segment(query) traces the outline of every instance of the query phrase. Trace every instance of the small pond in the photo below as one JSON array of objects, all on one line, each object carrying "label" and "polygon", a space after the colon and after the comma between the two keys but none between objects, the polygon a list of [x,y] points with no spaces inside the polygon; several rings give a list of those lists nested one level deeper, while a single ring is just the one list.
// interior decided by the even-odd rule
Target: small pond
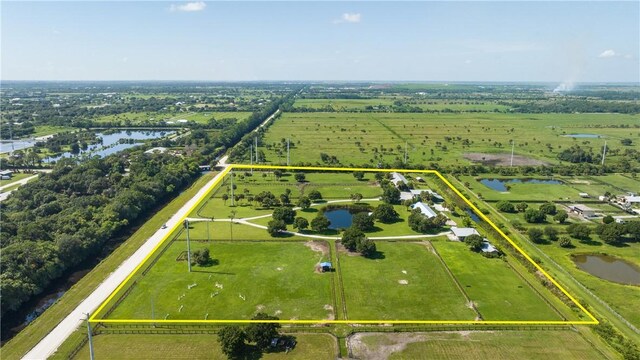
[{"label": "small pond", "polygon": [[488,187],[494,190],[503,192],[508,190],[506,184],[528,183],[529,184],[550,184],[555,185],[562,184],[562,181],[558,180],[546,179],[480,179],[479,182]]},{"label": "small pond", "polygon": [[564,137],[579,138],[600,138],[601,136],[602,135],[594,134],[588,134],[585,133],[581,134],[571,134],[563,135]]},{"label": "small pond", "polygon": [[[69,152],[66,152],[58,156],[46,158],[43,162],[51,162],[60,160],[62,158],[66,158],[74,156],[86,156],[91,157],[95,156],[104,157],[115,153],[122,150],[134,147],[138,145],[145,140],[161,138],[173,133],[175,131],[159,130],[127,130],[108,133],[96,133],[97,137],[101,139],[101,143],[97,144],[91,145],[86,150],[80,151],[79,155],[74,155]],[[120,142],[125,139],[128,142]]]},{"label": "small pond", "polygon": [[480,219],[478,215],[470,209],[466,209],[465,211],[467,214],[472,220],[473,221],[477,223],[480,222]]},{"label": "small pond", "polygon": [[590,274],[603,279],[623,284],[640,285],[640,269],[629,263],[618,258],[606,255],[595,254],[572,255],[572,261],[582,270]]},{"label": "small pond", "polygon": [[346,209],[338,209],[324,212],[324,215],[329,219],[330,223],[329,228],[335,230],[343,228],[349,228],[352,223],[352,214]]}]

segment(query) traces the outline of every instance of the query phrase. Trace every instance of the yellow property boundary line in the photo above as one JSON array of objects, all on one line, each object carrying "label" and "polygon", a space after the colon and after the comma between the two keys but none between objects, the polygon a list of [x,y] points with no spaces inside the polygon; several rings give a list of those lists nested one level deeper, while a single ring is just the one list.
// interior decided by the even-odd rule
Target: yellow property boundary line
[{"label": "yellow property boundary line", "polygon": [[[232,164],[220,173],[217,181],[213,182],[202,196],[176,224],[171,229],[149,254],[110,295],[98,308],[90,318],[90,323],[164,324],[224,324],[262,323],[305,324],[421,324],[460,325],[596,325],[600,322],[565,289],[472,203],[439,172],[434,170],[353,168],[318,167],[260,165]],[[296,170],[311,171],[330,171],[390,172],[434,174],[461,198],[478,216],[489,224],[499,234],[505,239],[553,284],[590,318],[590,320],[578,321],[503,321],[463,320],[446,321],[438,320],[165,320],[143,319],[97,319],[96,317],[137,272],[156,252],[176,230],[187,216],[202,202],[232,169]]]}]

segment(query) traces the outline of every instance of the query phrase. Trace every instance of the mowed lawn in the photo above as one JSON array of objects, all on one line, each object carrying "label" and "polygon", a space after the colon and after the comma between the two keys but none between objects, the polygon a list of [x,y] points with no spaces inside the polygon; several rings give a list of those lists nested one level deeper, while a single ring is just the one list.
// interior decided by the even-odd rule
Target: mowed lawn
[{"label": "mowed lawn", "polygon": [[[436,255],[430,252],[425,243],[413,243],[376,241],[379,258],[369,259],[359,256],[352,256],[345,253],[340,253],[340,264],[348,318],[355,320],[474,320],[476,314],[468,307],[462,294],[446,272]],[[408,284],[400,284],[404,280]]]},{"label": "mowed lawn", "polygon": [[[368,163],[374,165],[383,160],[387,162],[403,161],[406,143],[409,162],[415,164],[436,161],[453,161],[460,164],[471,163],[463,157],[468,153],[510,154],[512,139],[515,143],[515,154],[553,163],[558,163],[557,154],[575,144],[598,153],[606,140],[610,148],[620,148],[620,139],[637,137],[633,129],[620,127],[602,127],[603,124],[632,126],[640,122],[640,115],[604,114],[522,114],[476,113],[437,114],[425,113],[317,113],[285,113],[270,126],[263,140],[263,148],[268,162],[281,163],[287,159],[275,152],[276,147],[269,149],[265,145],[278,145],[282,138],[289,138],[295,146],[291,148],[291,163],[322,164],[321,153],[335,156],[343,165]],[[578,133],[596,134],[601,137],[577,139],[565,136]],[[611,155],[606,159],[610,164],[618,161],[616,156]],[[640,149],[640,141],[635,141],[629,148]]]},{"label": "mowed lawn", "polygon": [[[140,360],[147,359],[151,360],[160,359],[207,359],[226,360],[227,356],[222,353],[216,335],[206,334],[173,335],[157,334],[129,334],[125,335],[101,334],[93,338],[95,355],[99,359],[125,359]],[[297,341],[296,347],[288,353],[263,353],[261,359],[268,360],[286,359],[291,360],[302,359],[335,359],[338,350],[335,338],[327,334],[294,334]],[[89,359],[89,348],[85,345],[73,359]]]},{"label": "mowed lawn", "polygon": [[444,242],[433,242],[434,246],[469,297],[473,301],[484,320],[562,320],[558,314],[514,272],[504,260],[486,258],[479,254],[470,251],[464,243],[448,241]]},{"label": "mowed lawn", "polygon": [[[605,357],[598,351],[578,333],[570,330],[545,330],[522,331],[507,331],[436,332],[412,334],[361,334],[351,341],[355,356],[359,358],[369,358],[368,355],[386,353],[390,354],[389,359],[469,360],[482,359],[506,359],[535,360],[558,359],[568,360],[601,359]],[[354,341],[358,339],[359,347],[353,347]]]},{"label": "mowed lawn", "polygon": [[[331,296],[331,273],[315,273],[315,265],[329,257],[308,247],[302,242],[212,242],[209,246],[212,258],[219,264],[207,267],[193,266],[193,272],[187,273],[187,262],[175,260],[186,250],[184,241],[175,241],[147,274],[141,278],[125,300],[115,310],[109,318],[128,319],[150,319],[152,315],[151,306],[153,301],[155,318],[162,319],[168,314],[167,319],[249,319],[259,311],[285,319],[326,319],[333,316],[333,300]],[[207,243],[193,243],[192,252],[204,248]]]}]

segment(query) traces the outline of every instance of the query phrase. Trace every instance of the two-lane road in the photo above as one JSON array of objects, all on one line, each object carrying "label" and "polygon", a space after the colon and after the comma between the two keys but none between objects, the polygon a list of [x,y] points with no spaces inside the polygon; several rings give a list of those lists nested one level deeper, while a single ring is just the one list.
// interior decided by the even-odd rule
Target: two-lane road
[{"label": "two-lane road", "polygon": [[[79,305],[30,351],[22,359],[45,359],[53,354],[56,350],[82,323],[87,316],[83,314],[94,312],[98,307],[154,249],[174,226],[181,220],[198,201],[201,197],[205,195],[225,172],[221,172],[201,188],[195,196],[183,205],[166,223],[167,228],[159,230],[153,235],[130,257],[126,260],[112,273]],[[219,161],[218,165],[226,167],[226,156]]]}]

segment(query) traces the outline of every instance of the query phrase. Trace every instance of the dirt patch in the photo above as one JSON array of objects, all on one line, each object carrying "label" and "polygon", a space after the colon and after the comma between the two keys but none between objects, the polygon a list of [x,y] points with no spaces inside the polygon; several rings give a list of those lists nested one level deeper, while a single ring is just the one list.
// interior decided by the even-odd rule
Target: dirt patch
[{"label": "dirt patch", "polygon": [[[386,360],[394,353],[403,351],[408,344],[418,342],[439,340],[439,334],[445,334],[452,333],[459,334],[465,341],[473,333],[477,332],[490,333],[494,331],[444,331],[440,332],[420,333],[396,333],[392,334],[386,333],[357,333],[347,338],[347,345],[354,357],[361,359]],[[375,340],[371,339],[366,339],[373,336]]]},{"label": "dirt patch", "polygon": [[336,248],[339,254],[345,254],[349,256],[361,256],[361,254],[356,252],[352,252],[345,248],[341,243],[337,243],[336,246]]},{"label": "dirt patch", "polygon": [[402,285],[408,285],[409,281],[408,283],[408,280],[401,279],[403,280],[398,280],[398,283]]},{"label": "dirt patch", "polygon": [[[511,166],[511,154],[499,154],[477,153],[466,153],[463,157],[468,160],[488,166]],[[530,166],[549,165],[546,162],[539,160],[520,155],[513,155],[513,165],[520,166]]]},{"label": "dirt patch", "polygon": [[256,312],[262,312],[265,308],[265,306],[261,304],[260,304],[256,306]]},{"label": "dirt patch", "polygon": [[305,246],[309,247],[311,249],[316,252],[320,252],[325,256],[329,254],[329,246],[327,242],[323,241],[309,241],[305,243]]}]

